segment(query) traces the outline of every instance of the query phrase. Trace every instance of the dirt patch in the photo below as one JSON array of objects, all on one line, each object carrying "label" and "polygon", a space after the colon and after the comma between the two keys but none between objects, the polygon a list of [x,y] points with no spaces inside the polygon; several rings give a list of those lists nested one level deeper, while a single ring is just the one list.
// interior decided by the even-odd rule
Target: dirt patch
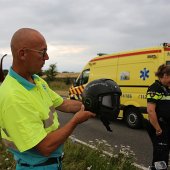
[{"label": "dirt patch", "polygon": [[58,73],[56,76],[56,78],[68,78],[66,77],[71,78],[77,78],[80,73]]}]

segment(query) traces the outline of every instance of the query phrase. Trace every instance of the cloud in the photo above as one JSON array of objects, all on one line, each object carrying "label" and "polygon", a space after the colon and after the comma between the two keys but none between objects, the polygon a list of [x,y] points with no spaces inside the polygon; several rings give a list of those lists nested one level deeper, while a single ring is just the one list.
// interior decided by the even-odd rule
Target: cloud
[{"label": "cloud", "polygon": [[[58,67],[59,71],[80,71],[89,60],[94,57],[100,52],[107,53],[111,53],[126,50],[132,50],[137,48],[141,48],[159,45],[164,42],[170,42],[170,35],[169,31],[170,25],[168,18],[170,14],[170,3],[165,0],[144,0],[140,1],[134,0],[64,0],[30,0],[26,1],[20,0],[1,0],[0,11],[1,11],[0,20],[1,25],[0,40],[0,54],[6,53],[10,52],[9,47],[11,37],[16,30],[22,27],[30,27],[39,30],[45,37],[47,41],[50,58],[46,63],[45,68],[48,68],[49,64],[56,62]],[[4,67],[9,67],[10,63],[4,65]]]},{"label": "cloud", "polygon": [[67,54],[65,55],[70,55],[82,52],[86,50],[86,48],[84,47],[82,47],[78,45],[74,45],[70,46],[72,45],[68,45],[52,44],[48,44],[49,52],[50,53],[56,54],[55,53],[57,54],[55,55],[62,55]]},{"label": "cloud", "polygon": [[78,68],[78,67],[81,63],[83,66],[85,60],[81,57],[79,57],[80,54],[85,52],[86,51],[88,47],[84,46],[77,45],[61,44],[49,44],[48,47],[48,54],[50,58],[50,60],[45,63],[47,64],[44,68],[44,69],[48,69],[48,65],[51,63],[56,63],[59,70],[61,69],[65,71],[67,71],[69,67],[69,72],[70,71],[76,72],[74,71],[79,69]]}]

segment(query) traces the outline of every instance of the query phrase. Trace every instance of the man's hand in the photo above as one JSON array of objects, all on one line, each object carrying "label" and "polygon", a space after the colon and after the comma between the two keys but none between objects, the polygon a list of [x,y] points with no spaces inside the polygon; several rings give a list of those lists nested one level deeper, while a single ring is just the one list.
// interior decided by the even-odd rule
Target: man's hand
[{"label": "man's hand", "polygon": [[158,129],[160,130],[156,130],[156,135],[158,136],[162,134],[162,129]]},{"label": "man's hand", "polygon": [[95,114],[91,112],[87,111],[84,111],[84,105],[82,105],[81,108],[67,124],[60,128],[48,134],[47,135],[36,147],[36,148],[41,154],[45,156],[49,156],[52,152],[56,150],[57,146],[58,147],[66,141],[66,140],[76,127],[79,124],[87,120],[92,117],[95,117]]},{"label": "man's hand", "polygon": [[76,124],[78,124],[83,123],[83,122],[88,120],[88,119],[96,116],[97,115],[89,111],[85,111],[85,109],[84,105],[82,105],[80,110],[76,113],[72,119],[72,121]]}]

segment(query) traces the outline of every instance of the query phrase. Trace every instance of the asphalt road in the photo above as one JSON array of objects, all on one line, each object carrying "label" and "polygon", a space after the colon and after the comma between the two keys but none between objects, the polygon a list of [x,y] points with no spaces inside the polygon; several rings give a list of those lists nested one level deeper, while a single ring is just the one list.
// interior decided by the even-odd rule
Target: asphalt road
[{"label": "asphalt road", "polygon": [[[124,121],[117,121],[111,124],[110,126],[113,131],[114,132],[108,132],[98,118],[93,118],[82,124],[78,125],[76,129],[74,130],[73,135],[78,139],[85,142],[89,143],[89,141],[96,141],[96,139],[101,140],[105,140],[114,148],[115,152],[119,151],[121,145],[126,146],[130,146],[131,150],[135,153],[136,161],[136,163],[142,166],[147,167],[149,166],[152,158],[152,146],[149,138],[146,131],[144,129],[136,130],[128,128],[123,122]],[[74,115],[70,113],[66,113],[58,112],[60,122],[61,126],[62,126]]]}]

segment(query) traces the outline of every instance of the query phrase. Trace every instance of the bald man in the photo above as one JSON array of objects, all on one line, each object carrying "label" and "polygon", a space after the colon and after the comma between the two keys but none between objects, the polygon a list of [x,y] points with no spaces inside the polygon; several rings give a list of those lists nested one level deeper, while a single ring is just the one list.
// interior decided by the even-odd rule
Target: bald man
[{"label": "bald man", "polygon": [[[11,48],[13,59],[12,67],[10,68],[9,73],[0,87],[0,120],[1,134],[3,141],[15,158],[17,162],[16,169],[19,170],[26,170],[30,169],[39,170],[62,170],[62,165],[61,161],[63,150],[63,144],[78,124],[83,122],[94,116],[94,114],[88,111],[84,111],[84,108],[81,102],[72,100],[65,100],[60,96],[50,89],[46,82],[35,74],[39,73],[45,62],[49,57],[47,53],[47,45],[45,39],[41,33],[36,30],[29,28],[22,28],[15,32],[11,40]],[[70,121],[64,126],[60,128],[56,110],[62,111],[63,112],[76,113]]]}]

